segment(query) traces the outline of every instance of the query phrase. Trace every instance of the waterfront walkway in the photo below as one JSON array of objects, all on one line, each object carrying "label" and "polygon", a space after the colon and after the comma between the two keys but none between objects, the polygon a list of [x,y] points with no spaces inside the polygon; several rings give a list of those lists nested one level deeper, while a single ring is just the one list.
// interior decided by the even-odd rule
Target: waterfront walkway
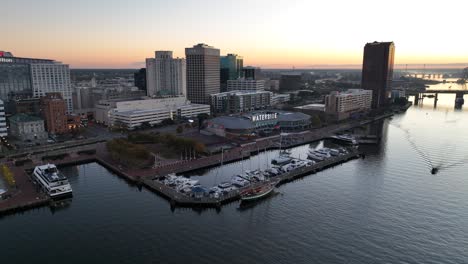
[{"label": "waterfront walkway", "polygon": [[[224,151],[222,157],[220,153],[191,160],[182,160],[152,168],[137,169],[125,167],[113,160],[107,150],[105,143],[101,142],[81,145],[70,149],[62,148],[54,150],[69,154],[61,160],[51,161],[58,166],[65,166],[96,162],[132,183],[141,184],[179,204],[191,204],[218,205],[238,198],[238,193],[229,193],[220,200],[206,197],[196,200],[181,194],[152,180],[156,177],[172,173],[181,173],[220,165],[222,159],[225,164],[247,158],[260,151],[275,149],[279,148],[279,142],[281,137],[283,149],[301,145],[326,138],[333,134],[370,123],[391,116],[391,114],[386,114],[375,118],[333,125],[322,128],[295,133],[290,133],[257,139],[253,141],[244,143],[237,147]],[[0,214],[12,211],[25,209],[49,203],[49,198],[38,190],[31,180],[27,172],[37,165],[46,162],[41,160],[41,154],[27,155],[33,162],[20,167],[14,166],[12,161],[4,161],[10,168],[15,176],[18,188],[14,190],[7,190],[11,197],[5,200],[0,200]],[[305,174],[309,174],[330,166],[341,163],[359,155],[353,152],[345,156],[331,159],[303,169],[282,175],[280,181],[285,182]],[[77,154],[77,151],[96,150],[95,154]]]}]

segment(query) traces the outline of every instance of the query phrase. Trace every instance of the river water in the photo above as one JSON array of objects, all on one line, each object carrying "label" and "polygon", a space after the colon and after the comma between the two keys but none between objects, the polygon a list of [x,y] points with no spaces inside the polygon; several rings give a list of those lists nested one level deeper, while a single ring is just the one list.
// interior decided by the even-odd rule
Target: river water
[{"label": "river water", "polygon": [[[468,263],[468,111],[454,109],[452,95],[439,95],[438,109],[433,109],[432,99],[426,98],[423,105],[411,108],[406,112],[382,123],[375,130],[383,136],[380,145],[363,147],[367,154],[365,159],[354,160],[279,187],[274,195],[248,208],[232,203],[219,210],[171,209],[168,202],[150,191],[134,187],[97,164],[89,164],[62,169],[73,185],[74,195],[69,206],[55,210],[40,208],[0,219],[0,258],[11,263],[277,263]],[[263,167],[277,152],[271,151],[247,160],[191,174],[204,184],[211,185],[226,179],[244,169]],[[293,149],[293,155],[304,157],[307,145]],[[441,169],[435,176],[430,173],[431,165]],[[319,147],[327,142],[316,142],[311,147]]]}]

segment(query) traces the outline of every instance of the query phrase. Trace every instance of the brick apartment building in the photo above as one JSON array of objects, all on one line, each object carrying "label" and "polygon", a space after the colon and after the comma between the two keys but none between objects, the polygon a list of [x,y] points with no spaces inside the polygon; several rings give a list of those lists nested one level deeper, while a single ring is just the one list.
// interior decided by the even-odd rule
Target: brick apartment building
[{"label": "brick apartment building", "polygon": [[49,133],[54,134],[62,134],[68,132],[66,110],[67,112],[67,104],[60,93],[48,93],[43,97],[41,99],[41,109],[42,115],[45,121],[46,129]]}]

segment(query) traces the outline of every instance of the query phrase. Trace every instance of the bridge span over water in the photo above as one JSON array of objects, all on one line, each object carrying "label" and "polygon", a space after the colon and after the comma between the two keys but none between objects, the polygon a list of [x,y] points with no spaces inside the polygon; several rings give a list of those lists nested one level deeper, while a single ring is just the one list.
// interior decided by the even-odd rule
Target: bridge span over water
[{"label": "bridge span over water", "polygon": [[415,96],[415,98],[414,105],[418,105],[421,100],[422,102],[426,96],[431,94],[434,98],[434,108],[437,107],[438,97],[439,94],[454,94],[456,95],[455,102],[455,107],[460,108],[464,103],[464,95],[468,93],[468,89],[460,89],[456,90],[448,89],[439,90],[433,89],[426,89],[425,91],[419,92],[409,92],[408,91],[407,96]]}]

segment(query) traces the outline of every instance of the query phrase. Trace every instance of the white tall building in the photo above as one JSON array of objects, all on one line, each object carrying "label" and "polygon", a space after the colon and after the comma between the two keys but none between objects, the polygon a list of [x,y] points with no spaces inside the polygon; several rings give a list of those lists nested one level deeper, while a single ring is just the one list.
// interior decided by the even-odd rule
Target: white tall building
[{"label": "white tall building", "polygon": [[147,95],[151,97],[186,95],[186,64],[185,59],[173,58],[172,51],[155,51],[155,58],[146,58],[147,78]]},{"label": "white tall building", "polygon": [[257,90],[255,91],[265,90],[265,80],[260,80],[248,79],[240,78],[236,80],[228,80],[227,83],[227,91],[241,90],[248,91],[252,91]]},{"label": "white tall building", "polygon": [[6,123],[5,110],[4,103],[1,99],[0,102],[0,137],[6,137],[7,135],[7,127]]},{"label": "white tall building", "polygon": [[31,69],[31,76],[33,95],[35,97],[42,97],[49,93],[57,92],[61,94],[67,105],[67,113],[73,113],[72,92],[69,67],[70,66],[56,62],[54,63],[34,63],[30,65]]}]

